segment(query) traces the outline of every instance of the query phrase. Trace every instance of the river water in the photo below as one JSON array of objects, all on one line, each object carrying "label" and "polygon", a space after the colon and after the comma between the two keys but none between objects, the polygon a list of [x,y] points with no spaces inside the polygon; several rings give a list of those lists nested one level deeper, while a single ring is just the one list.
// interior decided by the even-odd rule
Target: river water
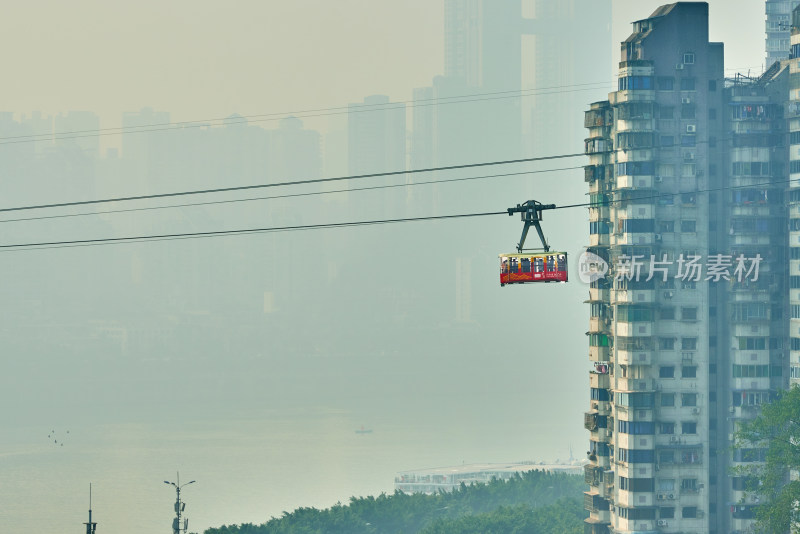
[{"label": "river water", "polygon": [[[182,491],[190,532],[202,532],[208,527],[244,522],[259,523],[301,506],[327,507],[350,497],[393,491],[393,478],[398,471],[475,462],[538,460],[535,449],[552,452],[561,444],[556,436],[539,436],[532,422],[475,424],[466,413],[460,420],[439,418],[435,413],[425,419],[396,417],[384,422],[377,413],[366,420],[352,411],[313,406],[280,413],[266,411],[233,417],[195,417],[188,421],[173,418],[156,422],[82,423],[67,429],[18,425],[3,432],[0,443],[0,523],[4,532],[81,532],[88,515],[90,481],[93,486],[93,520],[98,522],[98,534],[171,533],[175,491],[163,481],[176,481],[179,469],[181,483],[197,480]],[[362,426],[372,433],[357,433]]]}]

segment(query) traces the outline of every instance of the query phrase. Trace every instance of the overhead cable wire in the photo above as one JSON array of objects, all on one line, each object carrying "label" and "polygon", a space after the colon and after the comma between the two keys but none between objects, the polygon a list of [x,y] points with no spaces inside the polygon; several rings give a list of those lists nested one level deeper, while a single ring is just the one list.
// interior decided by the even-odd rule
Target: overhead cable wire
[{"label": "overhead cable wire", "polygon": [[0,219],[0,223],[55,219],[145,211],[237,203],[265,200],[312,196],[350,192],[355,192],[436,184],[481,180],[485,179],[564,171],[582,169],[582,166],[567,167],[535,170],[447,179],[364,187],[279,195],[201,202],[142,207],[138,208],[99,211],[8,219]]},{"label": "overhead cable wire", "polygon": [[165,234],[156,234],[124,237],[55,241],[0,245],[0,250],[37,250],[43,248],[61,248],[75,246],[91,246],[148,241],[159,241],[175,239],[202,238],[273,232],[311,230],[330,228],[338,228],[385,224],[414,222],[438,220],[448,220],[499,215],[506,215],[507,211],[475,213],[388,219],[302,225],[212,231]]},{"label": "overhead cable wire", "polygon": [[[32,142],[132,133],[139,131],[159,131],[167,129],[180,129],[186,127],[204,127],[216,122],[220,125],[277,120],[292,116],[300,118],[322,116],[341,113],[390,110],[405,107],[424,107],[441,104],[482,101],[484,97],[506,95],[501,98],[514,98],[522,96],[532,96],[562,93],[564,89],[585,87],[576,91],[600,89],[615,82],[590,82],[578,84],[567,84],[544,87],[490,92],[482,92],[372,104],[357,103],[344,106],[244,115],[234,115],[222,118],[196,119],[186,121],[153,123],[140,125],[56,132],[10,136],[0,136],[0,144],[8,144],[1,141],[15,141]],[[558,90],[553,92],[537,93],[537,91],[549,91]],[[337,112],[318,114],[324,112]]]},{"label": "overhead cable wire", "polygon": [[[244,115],[233,115],[221,118],[197,119],[177,122],[153,123],[140,125],[56,132],[10,136],[0,136],[0,145],[8,144],[50,141],[121,134],[170,130],[181,130],[185,128],[213,126],[242,123],[271,121],[289,117],[308,118],[354,112],[391,110],[402,106],[415,107],[453,103],[472,102],[491,99],[474,98],[485,96],[508,95],[500,98],[512,98],[563,93],[565,88],[586,87],[577,91],[601,89],[605,86],[613,87],[614,81],[605,81],[534,88],[443,96],[425,99],[416,99],[376,104],[368,104],[356,103],[346,106]],[[726,68],[723,70],[736,72],[754,67],[741,67],[739,68]],[[546,91],[551,89],[563,89],[554,93],[537,93],[534,91]],[[320,114],[320,112],[338,112]],[[449,102],[458,99],[469,99]]]},{"label": "overhead cable wire", "polygon": [[[365,226],[372,225],[457,219],[462,218],[482,217],[496,215],[508,215],[508,210],[493,212],[486,212],[391,219],[312,224],[306,225],[281,226],[200,232],[143,235],[123,237],[36,242],[0,245],[0,251],[15,251],[94,246],[115,244],[204,238],[248,234],[326,229]],[[726,190],[743,189],[773,184],[800,181],[799,178],[786,180],[764,182],[739,186],[728,186],[671,193],[665,193],[624,199],[610,200],[601,204],[591,202],[558,206],[552,209],[598,208],[618,203],[661,198],[694,193],[698,194]]]},{"label": "overhead cable wire", "polygon": [[[417,169],[390,171],[385,172],[291,181],[207,189],[145,195],[138,195],[91,200],[53,203],[0,208],[0,213],[18,211],[120,202],[194,195],[219,193],[246,190],[300,185],[391,176],[395,175],[412,174],[502,165],[561,159],[594,155],[604,151],[589,153],[584,152],[568,154],[563,154],[506,160],[502,160]],[[609,151],[622,151],[659,148],[675,148],[692,149],[698,145],[735,140],[739,136],[716,139],[695,140],[693,145],[674,144],[670,145],[654,145],[646,147],[637,147],[615,148]],[[770,145],[774,148],[786,147],[784,145]]]},{"label": "overhead cable wire", "polygon": [[339,181],[423,173],[513,164],[562,159],[585,156],[584,152],[556,155],[473,163],[416,169],[334,177],[249,185],[174,192],[166,193],[120,197],[80,201],[51,203],[45,204],[0,208],[0,213],[28,210],[98,204],[184,196],[259,189],[289,186],[325,183]]}]

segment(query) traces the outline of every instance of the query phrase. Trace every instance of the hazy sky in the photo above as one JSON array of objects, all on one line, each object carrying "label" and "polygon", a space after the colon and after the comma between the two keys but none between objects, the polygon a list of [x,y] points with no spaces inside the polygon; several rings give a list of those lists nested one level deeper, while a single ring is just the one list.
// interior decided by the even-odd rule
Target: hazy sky
[{"label": "hazy sky", "polygon": [[[52,113],[68,110],[93,110],[102,115],[104,126],[115,126],[121,113],[147,106],[172,112],[175,119],[186,120],[219,117],[233,113],[250,114],[338,106],[370,94],[387,94],[396,99],[409,100],[412,88],[428,85],[432,77],[443,72],[443,0],[280,0],[243,0],[234,3],[184,0],[123,2],[80,0],[69,2],[43,0],[9,3],[3,7],[7,24],[0,38],[5,69],[1,109],[17,112],[36,110]],[[764,62],[763,0],[712,0],[711,4],[711,38],[725,43],[727,67],[758,67]],[[648,0],[614,0],[614,42],[619,42],[629,34],[631,21],[646,17],[663,2]]]},{"label": "hazy sky", "polygon": [[[423,462],[498,461],[563,457],[570,443],[579,457],[589,436],[580,423],[588,399],[585,285],[498,288],[496,255],[519,239],[519,221],[500,216],[491,221],[409,225],[112,247],[42,251],[4,256],[3,271],[17,273],[15,284],[0,288],[20,300],[0,310],[22,324],[45,324],[48,336],[8,333],[20,358],[3,360],[0,400],[12,407],[25,394],[30,404],[4,414],[6,426],[32,424],[29,434],[15,433],[13,443],[42,476],[19,476],[29,487],[9,489],[24,506],[38,507],[42,491],[77,499],[91,474],[97,442],[125,468],[147,474],[147,482],[119,480],[120,490],[99,492],[133,514],[152,509],[169,519],[169,492],[150,495],[151,487],[179,467],[206,483],[197,493],[198,526],[264,518],[289,506],[324,504],[372,489],[360,479],[344,483],[343,443],[350,443],[357,424],[375,424],[386,471],[430,467]],[[6,3],[0,45],[4,67],[0,110],[18,113],[88,110],[100,114],[102,127],[117,127],[122,113],[149,106],[179,121],[335,107],[378,93],[403,101],[443,71],[443,0],[246,0],[234,2],[170,1],[45,0]],[[321,436],[304,428],[303,443],[328,445],[318,467],[331,471],[330,494],[312,495],[299,480],[292,501],[252,505],[259,480],[280,493],[286,472],[271,478],[248,465],[235,481],[216,461],[230,457],[235,446],[226,441],[208,457],[180,458],[179,447],[151,428],[152,450],[140,446],[141,430],[75,433],[73,468],[88,471],[61,475],[62,460],[50,451],[28,450],[50,419],[74,417],[72,406],[96,406],[84,416],[115,423],[116,411],[127,398],[141,399],[133,414],[165,419],[167,427],[182,415],[169,404],[172,382],[189,375],[196,398],[226,414],[255,400],[280,414],[283,395],[346,414]],[[764,60],[763,0],[712,0],[711,39],[726,42],[726,65],[758,71]],[[152,359],[106,360],[105,339],[72,339],[92,324],[71,324],[71,306],[96,319],[107,309],[117,312],[120,324],[160,321],[194,327],[176,338],[152,328],[139,337],[152,344]],[[373,250],[394,268],[374,274],[399,280],[371,294],[355,271],[314,273],[306,260],[290,266],[285,259],[304,258],[309,250],[337,251],[339,244],[366,256]],[[224,316],[223,328],[235,328],[240,313],[260,317],[266,293],[282,285],[299,287],[293,299],[263,321],[288,350],[243,335],[231,348],[217,330],[200,328],[208,312]],[[523,200],[536,181],[523,176],[514,181],[459,186],[442,194],[458,200],[460,212],[497,210]],[[454,284],[434,268],[431,258],[448,267],[463,259],[472,277],[473,323],[453,323]],[[587,243],[585,213],[548,216],[546,228],[550,242],[574,255]],[[631,21],[647,17],[661,2],[646,0],[614,0],[613,61],[619,61],[619,42],[629,36]],[[19,226],[37,239],[62,231],[69,239],[108,229],[93,221]],[[577,169],[568,180],[549,180],[553,198],[540,199],[561,204],[584,201],[583,171]],[[143,249],[149,250],[154,288],[127,287]],[[419,439],[407,450],[420,451],[413,464],[396,466],[393,448],[409,437]],[[287,464],[259,440],[245,443],[248,455],[260,450],[262,466]],[[21,183],[53,192],[23,172],[0,177],[0,185]],[[285,209],[285,223],[315,213],[304,200]],[[171,289],[181,284],[197,289],[190,302],[171,302]],[[142,392],[131,376],[149,378],[151,368],[155,393]],[[553,407],[552,422],[530,416],[537,406]],[[255,435],[248,420],[241,436],[275,436],[262,423]],[[92,397],[65,378],[86,380],[92,372]],[[231,226],[235,207],[206,222]],[[76,511],[75,525],[84,520],[84,494],[69,506]],[[108,486],[113,474],[102,470],[90,479]],[[342,208],[330,218],[344,221],[357,214]],[[18,525],[29,524],[25,510],[0,511],[17,514]],[[240,182],[234,173],[220,173],[220,181]],[[377,488],[392,481],[375,471]],[[287,438],[282,450],[297,453],[294,443]],[[398,287],[413,287],[415,295],[398,294]],[[438,444],[441,457],[424,456]],[[201,354],[202,372],[190,373]],[[328,119],[307,124],[324,130]],[[0,433],[0,459],[8,444]],[[344,301],[353,311],[351,317],[340,309]],[[568,146],[561,153],[579,152],[582,147]],[[51,398],[53,385],[65,400]],[[492,450],[513,451],[499,459]],[[212,356],[223,353],[236,355],[228,360]],[[176,232],[176,220],[163,228]],[[97,175],[114,174],[112,165]],[[350,463],[361,462],[360,448]],[[47,169],[53,179],[61,168]],[[19,308],[32,315],[17,318]],[[609,86],[615,71],[608,65]],[[19,239],[7,231],[3,240]]]}]

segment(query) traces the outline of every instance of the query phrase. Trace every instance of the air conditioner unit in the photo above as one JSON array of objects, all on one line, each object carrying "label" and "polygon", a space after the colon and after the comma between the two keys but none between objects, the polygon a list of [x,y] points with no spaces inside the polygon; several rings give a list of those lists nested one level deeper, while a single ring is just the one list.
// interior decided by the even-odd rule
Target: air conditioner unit
[{"label": "air conditioner unit", "polygon": [[664,500],[666,498],[665,494],[661,493],[660,493],[658,494],[657,495],[657,500]]},{"label": "air conditioner unit", "polygon": [[669,299],[670,299],[674,297],[674,291],[665,291],[664,294],[664,298]]},{"label": "air conditioner unit", "polygon": [[668,493],[668,499],[673,500],[674,500],[675,496],[674,493],[670,493],[669,495]]},{"label": "air conditioner unit", "polygon": [[700,413],[700,408],[696,407],[694,408],[692,408],[692,413],[696,415]]},{"label": "air conditioner unit", "polygon": [[689,97],[682,97],[681,102],[683,104],[691,104],[691,98]]},{"label": "air conditioner unit", "polygon": [[687,134],[688,133],[696,133],[696,125],[690,124],[689,123],[686,127]]},{"label": "air conditioner unit", "polygon": [[693,152],[688,152],[684,153],[684,160],[688,161],[692,161],[695,160],[695,153]]},{"label": "air conditioner unit", "polygon": [[663,177],[658,175],[654,177],[654,181],[657,183],[659,183],[663,182]]},{"label": "air conditioner unit", "polygon": [[675,69],[678,70],[682,70],[684,69],[684,65],[683,63],[679,63],[675,65]]},{"label": "air conditioner unit", "polygon": [[658,521],[657,519],[657,526],[661,526],[665,527],[669,525],[668,524],[667,520],[663,519],[659,519]]},{"label": "air conditioner unit", "polygon": [[674,436],[670,436],[670,442],[673,443],[677,443],[681,440],[680,439],[678,436],[672,435]]},{"label": "air conditioner unit", "polygon": [[609,429],[607,429],[606,432],[606,436],[610,438],[611,437],[613,437],[613,430]]},{"label": "air conditioner unit", "polygon": [[655,241],[661,241],[662,239],[662,235],[660,234],[654,234],[654,237]]}]

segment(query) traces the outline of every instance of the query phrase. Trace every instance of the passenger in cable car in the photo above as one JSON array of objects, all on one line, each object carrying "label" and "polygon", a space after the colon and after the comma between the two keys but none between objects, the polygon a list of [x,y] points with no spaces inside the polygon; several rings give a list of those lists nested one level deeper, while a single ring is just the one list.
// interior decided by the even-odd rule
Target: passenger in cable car
[{"label": "passenger in cable car", "polygon": [[561,272],[566,272],[567,268],[566,263],[566,256],[562,254],[558,254],[558,271]]},{"label": "passenger in cable car", "polygon": [[546,260],[547,266],[547,271],[550,272],[554,272],[556,271],[556,267],[555,256],[549,255],[548,255]]}]

